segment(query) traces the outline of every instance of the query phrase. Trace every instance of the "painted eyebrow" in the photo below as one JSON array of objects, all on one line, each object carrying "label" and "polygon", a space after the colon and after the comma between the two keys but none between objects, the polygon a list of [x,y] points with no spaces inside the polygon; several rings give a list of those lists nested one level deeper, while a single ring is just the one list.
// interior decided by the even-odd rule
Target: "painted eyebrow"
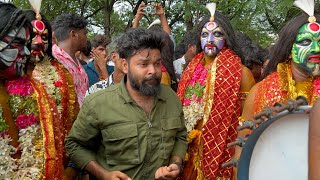
[{"label": "painted eyebrow", "polygon": [[301,33],[303,34],[298,34],[297,37],[297,41],[305,40],[303,39],[305,38],[313,38],[314,37],[312,33]]},{"label": "painted eyebrow", "polygon": [[210,31],[206,28],[203,28],[202,31],[208,32]]}]

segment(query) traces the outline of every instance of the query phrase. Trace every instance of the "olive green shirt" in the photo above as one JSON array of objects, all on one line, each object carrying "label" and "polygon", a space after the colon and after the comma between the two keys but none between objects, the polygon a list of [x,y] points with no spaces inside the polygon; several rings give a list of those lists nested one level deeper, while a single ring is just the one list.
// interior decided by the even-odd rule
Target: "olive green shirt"
[{"label": "olive green shirt", "polygon": [[160,92],[155,98],[153,107],[149,119],[144,111],[130,96],[125,86],[124,79],[122,82],[90,95],[86,97],[83,105],[76,120],[73,125],[69,135],[66,139],[66,150],[71,159],[76,165],[82,169],[91,161],[96,161],[108,171],[120,171],[126,174],[131,178],[136,180],[149,179],[154,179],[156,170],[160,167],[169,165],[171,156],[178,156],[184,159],[188,144],[186,138],[187,133],[184,122],[184,117],[181,104],[174,91],[169,86],[161,85]]}]

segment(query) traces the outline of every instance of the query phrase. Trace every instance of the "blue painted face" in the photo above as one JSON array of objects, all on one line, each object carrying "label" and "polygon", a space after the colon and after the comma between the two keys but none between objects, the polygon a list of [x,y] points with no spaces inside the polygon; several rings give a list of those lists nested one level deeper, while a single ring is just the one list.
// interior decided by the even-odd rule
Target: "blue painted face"
[{"label": "blue painted face", "polygon": [[204,50],[205,55],[211,57],[215,57],[221,50],[224,47],[225,43],[224,32],[223,34],[222,30],[219,25],[215,22],[207,22],[204,26],[201,33],[201,45],[203,52]]}]

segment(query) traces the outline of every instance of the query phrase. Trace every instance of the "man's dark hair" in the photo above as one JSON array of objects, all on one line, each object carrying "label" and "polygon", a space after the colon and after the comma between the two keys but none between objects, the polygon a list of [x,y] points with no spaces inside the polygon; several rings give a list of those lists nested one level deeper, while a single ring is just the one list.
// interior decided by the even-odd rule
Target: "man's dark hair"
[{"label": "man's dark hair", "polygon": [[150,30],[148,30],[140,28],[131,28],[120,37],[117,43],[117,51],[119,54],[120,58],[124,58],[128,61],[129,61],[131,56],[133,56],[136,52],[137,51],[148,48],[153,49],[157,49],[162,50],[162,38],[160,33],[156,33]]},{"label": "man's dark hair", "polygon": [[93,48],[95,48],[99,46],[101,46],[106,47],[110,42],[110,38],[107,37],[107,36],[100,34],[99,34],[95,36],[92,41],[92,44],[91,44]]},{"label": "man's dark hair", "polygon": [[83,17],[73,14],[69,14],[65,13],[56,17],[53,22],[52,27],[53,30],[55,34],[55,36],[58,42],[61,41],[65,40],[68,38],[69,34],[69,32],[73,30],[76,31],[86,28],[86,27],[88,23]]},{"label": "man's dark hair", "polygon": [[[214,22],[216,22],[222,29],[226,42],[227,47],[234,51],[242,60],[242,55],[237,42],[236,39],[234,30],[228,18],[221,13],[217,11],[216,10],[214,17]],[[207,15],[201,20],[197,27],[197,30],[199,38],[201,37],[201,33],[204,25],[210,20],[210,15]],[[201,48],[201,42],[199,39],[197,47]]]},{"label": "man's dark hair", "polygon": [[197,55],[200,51],[201,53],[201,46],[199,46],[200,38],[198,32],[195,32],[195,30],[191,30],[191,31],[186,32],[182,40],[177,46],[175,50],[175,59],[181,58],[188,50],[188,46],[191,45],[196,45],[196,53]]},{"label": "man's dark hair", "polygon": [[85,56],[89,57],[91,52],[92,46],[90,41],[88,40],[87,42],[86,51],[83,52]]},{"label": "man's dark hair", "polygon": [[[50,23],[42,13],[41,15],[41,20],[45,25],[45,26],[48,31],[48,48],[46,54],[51,57],[52,57],[52,28]],[[36,13],[32,10],[26,10],[24,13],[29,23],[30,21],[30,23],[34,20],[36,20]],[[31,33],[31,37],[34,37],[33,32],[34,31],[29,32]]]},{"label": "man's dark hair", "polygon": [[176,92],[178,87],[177,80],[173,64],[174,56],[174,44],[169,35],[159,26],[152,26],[150,29],[150,31],[152,31],[161,35],[162,39],[162,44],[161,55],[162,59],[161,63],[166,69],[169,75],[171,80],[170,85],[171,83],[171,88]]},{"label": "man's dark hair", "polygon": [[[279,34],[279,38],[272,51],[271,52],[270,60],[262,76],[263,79],[265,77],[272,72],[276,71],[277,67],[278,64],[287,61],[291,53],[292,48],[299,30],[301,26],[307,23],[309,23],[308,19],[309,17],[310,16],[305,13],[303,13],[291,20],[283,27]],[[315,16],[317,20],[318,23],[320,23],[320,15],[316,14]]]},{"label": "man's dark hair", "polygon": [[248,69],[253,70],[254,66],[254,65],[258,65],[262,67],[263,67],[263,63],[268,59],[269,53],[267,49],[263,48],[258,44],[252,41],[248,35],[244,33],[239,31],[240,32],[236,32],[236,36],[237,42],[241,51],[242,55],[242,59],[241,60],[242,64],[248,68]]},{"label": "man's dark hair", "polygon": [[24,15],[22,10],[17,8],[17,7],[10,3],[6,3],[0,2],[0,39],[1,39],[11,31],[16,28],[20,29],[19,30],[23,27],[30,28],[31,24],[27,22],[25,15]]}]

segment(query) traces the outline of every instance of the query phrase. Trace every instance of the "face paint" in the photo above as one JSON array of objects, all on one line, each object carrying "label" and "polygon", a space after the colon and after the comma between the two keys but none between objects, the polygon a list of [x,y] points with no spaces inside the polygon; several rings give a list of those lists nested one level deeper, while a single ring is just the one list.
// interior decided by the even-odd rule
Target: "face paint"
[{"label": "face paint", "polygon": [[5,36],[0,40],[0,69],[1,71],[0,76],[8,78],[10,78],[24,75],[24,69],[28,55],[30,55],[30,52],[26,46],[27,46],[28,41],[30,38],[29,33],[29,29],[25,29],[23,26],[18,32],[18,28],[14,29],[11,31]]},{"label": "face paint", "polygon": [[46,52],[48,48],[48,29],[46,29],[45,24],[44,25],[43,21],[37,20],[33,20],[32,23],[33,28],[33,32],[35,36],[32,40],[31,49],[31,56],[30,58],[31,62],[38,62],[42,60],[44,56],[44,52]]},{"label": "face paint", "polygon": [[204,25],[204,26],[201,33],[201,45],[202,49],[207,56],[212,57],[216,56],[224,46],[225,45],[225,41],[222,30],[219,25],[215,22],[209,22]]},{"label": "face paint", "polygon": [[292,59],[295,64],[297,64],[298,69],[299,68],[310,76],[316,76],[320,75],[320,24],[318,23],[307,23],[302,26],[299,30],[294,45],[293,43],[292,52]]}]

